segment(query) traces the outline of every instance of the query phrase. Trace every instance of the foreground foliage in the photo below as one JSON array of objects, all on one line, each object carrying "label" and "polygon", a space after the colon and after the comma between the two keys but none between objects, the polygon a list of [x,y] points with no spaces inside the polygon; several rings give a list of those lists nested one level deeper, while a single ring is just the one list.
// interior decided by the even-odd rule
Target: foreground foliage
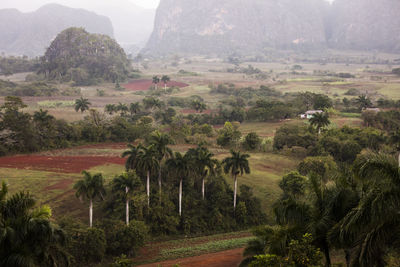
[{"label": "foreground foliage", "polygon": [[35,208],[36,202],[29,193],[21,192],[7,198],[7,185],[3,182],[0,194],[0,266],[7,266],[32,267],[47,266],[51,267],[62,266],[69,266],[69,257],[65,250],[66,242],[66,236],[64,232],[56,226],[50,222],[51,212],[50,208],[46,206]]}]

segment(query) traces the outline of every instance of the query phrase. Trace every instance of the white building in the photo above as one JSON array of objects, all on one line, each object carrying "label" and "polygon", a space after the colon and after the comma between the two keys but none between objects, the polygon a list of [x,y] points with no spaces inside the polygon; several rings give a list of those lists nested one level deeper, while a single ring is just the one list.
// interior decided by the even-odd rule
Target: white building
[{"label": "white building", "polygon": [[323,111],[321,110],[310,110],[305,113],[300,115],[301,118],[304,119],[310,119],[316,114],[323,113]]}]

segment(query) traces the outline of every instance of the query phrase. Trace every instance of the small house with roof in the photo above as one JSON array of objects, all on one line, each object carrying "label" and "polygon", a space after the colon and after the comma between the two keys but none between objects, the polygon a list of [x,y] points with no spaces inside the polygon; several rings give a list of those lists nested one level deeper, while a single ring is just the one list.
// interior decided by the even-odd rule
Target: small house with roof
[{"label": "small house with roof", "polygon": [[311,119],[315,114],[319,114],[324,112],[321,110],[310,110],[306,112],[305,113],[300,115],[301,118],[304,119]]}]

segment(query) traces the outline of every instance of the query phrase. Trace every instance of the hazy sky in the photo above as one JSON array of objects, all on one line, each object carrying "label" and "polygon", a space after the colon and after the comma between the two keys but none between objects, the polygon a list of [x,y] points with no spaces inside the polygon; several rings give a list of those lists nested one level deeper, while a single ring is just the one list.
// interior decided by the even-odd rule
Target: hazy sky
[{"label": "hazy sky", "polygon": [[[37,0],[0,0],[0,8],[16,8],[22,11],[33,11],[35,10],[44,4],[49,3],[53,3],[55,2],[64,4],[68,6],[75,7],[79,7],[81,2],[83,8],[88,7],[88,4],[95,6],[102,3],[107,2],[112,5],[113,3],[117,4],[119,0],[101,0],[103,1],[95,0]],[[157,8],[158,4],[159,4],[160,0],[127,0],[139,6],[147,8]],[[326,0],[331,2],[335,0],[333,0]],[[72,4],[68,5],[69,1]]]},{"label": "hazy sky", "polygon": [[148,8],[156,8],[158,5],[160,0],[129,0],[132,2],[136,4],[137,5],[142,6]]},{"label": "hazy sky", "polygon": [[[0,0],[0,9],[5,8],[16,8],[24,12],[37,10],[41,6],[48,3],[60,3],[68,6],[75,7],[79,7],[86,8],[91,6],[95,8],[97,6],[102,6],[106,3],[109,5],[113,5],[118,4],[119,0],[100,0],[102,1],[96,0]],[[156,8],[158,5],[160,0],[125,0],[131,2],[134,4],[147,8]]]}]

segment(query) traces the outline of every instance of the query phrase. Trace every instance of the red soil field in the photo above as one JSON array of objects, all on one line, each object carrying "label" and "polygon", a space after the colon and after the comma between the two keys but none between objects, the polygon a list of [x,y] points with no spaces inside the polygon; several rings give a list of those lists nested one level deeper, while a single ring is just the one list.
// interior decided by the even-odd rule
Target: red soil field
[{"label": "red soil field", "polygon": [[[134,80],[127,84],[123,84],[122,86],[126,89],[132,91],[147,91],[150,87],[154,85],[152,82],[152,80]],[[175,81],[171,81],[167,83],[167,87],[177,87],[181,88],[189,86],[188,84],[180,82]],[[157,85],[161,88],[163,88],[165,83],[161,82]]]},{"label": "red soil field", "polygon": [[184,267],[205,266],[210,267],[234,267],[238,266],[243,259],[242,255],[244,250],[245,249],[241,248],[237,249],[208,254],[192,257],[161,262],[146,265],[142,265],[139,267],[159,267],[157,266],[170,267],[176,265],[174,264],[179,264],[179,266]]},{"label": "red soil field", "polygon": [[[86,145],[85,145],[73,148],[75,149],[127,149],[127,147],[128,143],[122,142],[118,143],[105,143]],[[134,145],[136,143],[135,141]]]},{"label": "red soil field", "polygon": [[47,171],[65,173],[78,173],[96,166],[107,164],[117,164],[124,165],[126,159],[121,158],[117,157],[100,157],[93,156],[63,157],[59,156],[55,157],[34,155],[20,155],[22,156],[4,157],[0,157],[0,167],[7,168],[25,169]]}]

